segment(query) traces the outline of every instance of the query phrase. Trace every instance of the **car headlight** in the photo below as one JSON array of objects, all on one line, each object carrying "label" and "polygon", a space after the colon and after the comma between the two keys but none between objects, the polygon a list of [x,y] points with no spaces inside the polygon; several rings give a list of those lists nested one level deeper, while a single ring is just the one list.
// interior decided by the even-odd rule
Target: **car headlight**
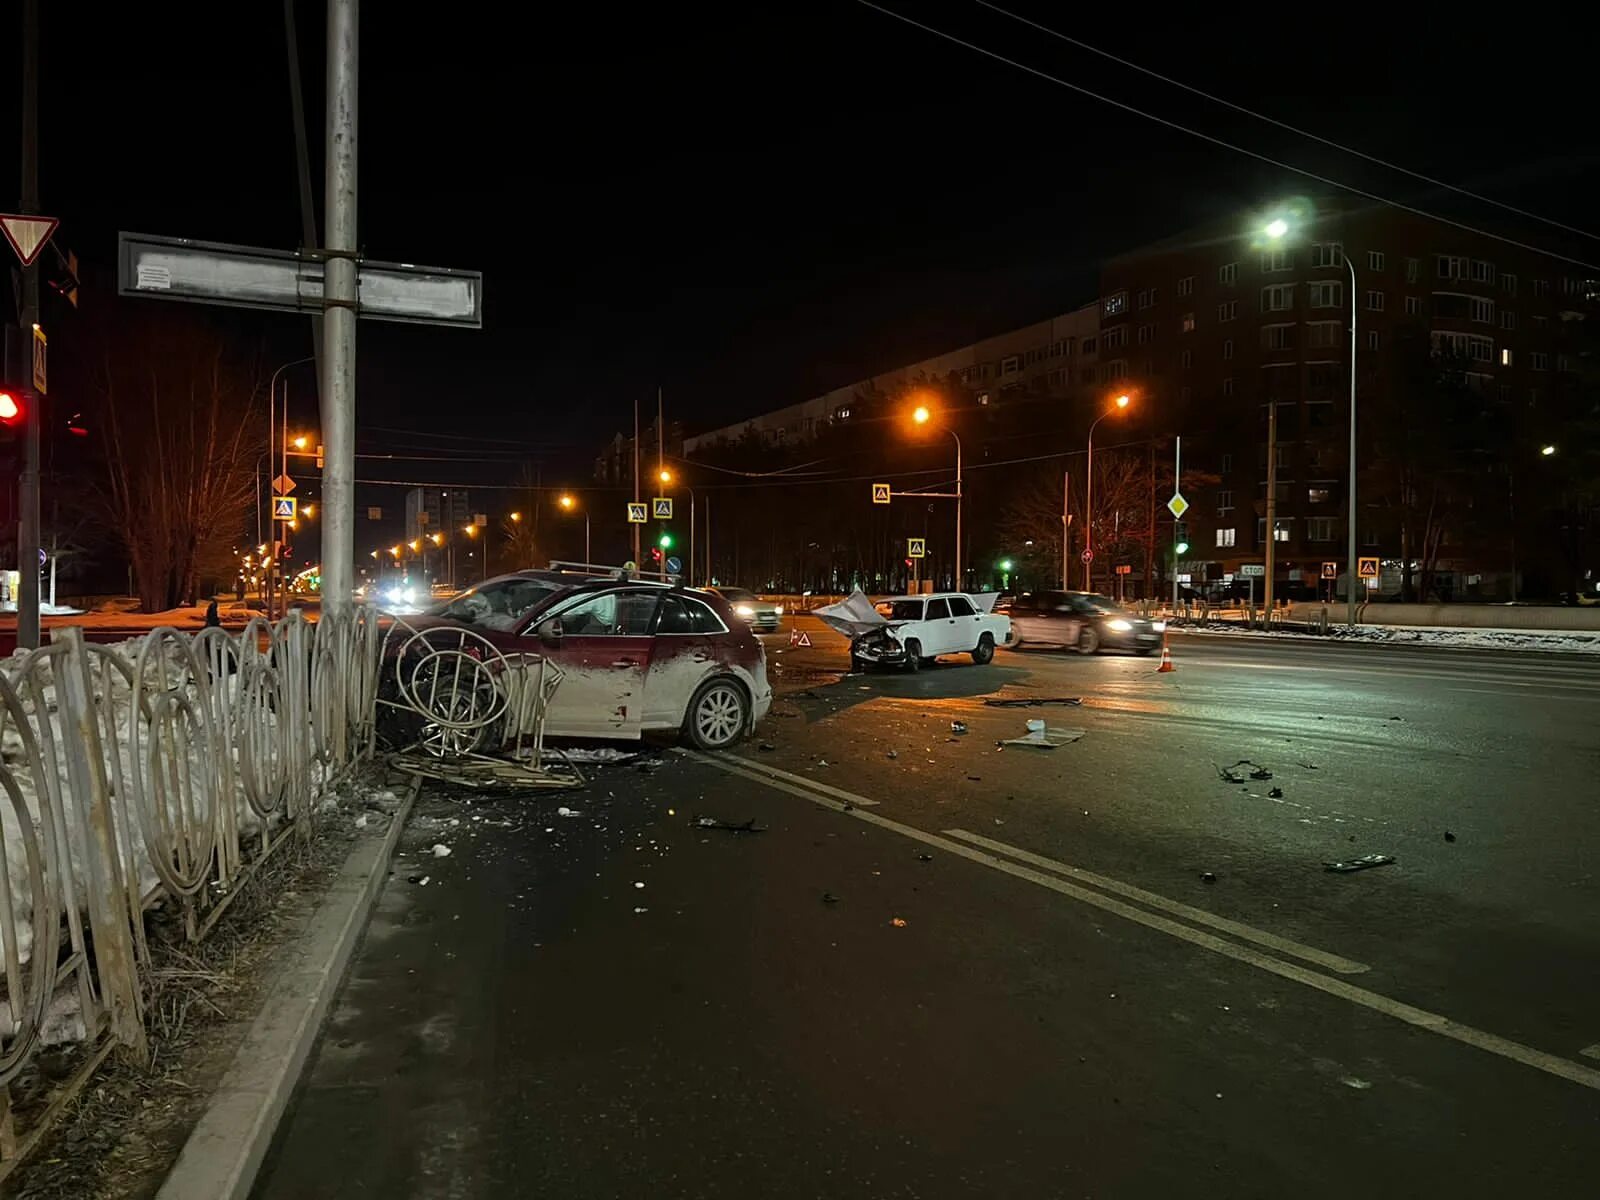
[{"label": "car headlight", "polygon": [[1107,622],[1108,628],[1120,632],[1126,632],[1132,629],[1131,623],[1124,619],[1116,618]]},{"label": "car headlight", "polygon": [[737,615],[748,618],[754,615],[754,611],[752,607],[748,605],[737,605],[734,610]]},{"label": "car headlight", "polygon": [[782,605],[775,605],[775,615],[779,616],[783,615],[784,609]]},{"label": "car headlight", "polygon": [[1163,620],[1160,620],[1152,622],[1152,630],[1155,632],[1164,632],[1167,627],[1167,623]]}]

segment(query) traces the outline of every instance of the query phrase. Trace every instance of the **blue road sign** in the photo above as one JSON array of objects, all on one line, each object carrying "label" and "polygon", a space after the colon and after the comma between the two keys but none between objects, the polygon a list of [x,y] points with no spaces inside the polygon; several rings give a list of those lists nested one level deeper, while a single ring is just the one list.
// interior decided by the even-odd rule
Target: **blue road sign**
[{"label": "blue road sign", "polygon": [[682,563],[678,557],[669,557],[666,561],[666,568],[669,573],[677,573],[681,571]]}]

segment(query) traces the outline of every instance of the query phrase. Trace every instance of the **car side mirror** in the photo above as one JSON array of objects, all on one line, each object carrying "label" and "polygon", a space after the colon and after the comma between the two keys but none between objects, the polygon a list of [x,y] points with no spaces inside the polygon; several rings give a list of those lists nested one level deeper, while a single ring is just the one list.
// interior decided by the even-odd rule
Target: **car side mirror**
[{"label": "car side mirror", "polygon": [[561,643],[563,636],[563,630],[561,621],[559,617],[551,617],[542,622],[536,627],[535,632],[540,641],[547,646],[557,646]]}]

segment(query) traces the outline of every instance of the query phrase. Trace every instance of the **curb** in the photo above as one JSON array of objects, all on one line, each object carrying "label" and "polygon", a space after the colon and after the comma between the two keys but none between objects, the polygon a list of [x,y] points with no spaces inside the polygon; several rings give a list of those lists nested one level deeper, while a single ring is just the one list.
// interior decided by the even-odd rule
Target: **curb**
[{"label": "curb", "polygon": [[406,793],[382,840],[365,842],[353,849],[298,943],[280,959],[278,978],[157,1195],[157,1200],[247,1200],[354,950],[362,935],[422,781],[418,780]]}]

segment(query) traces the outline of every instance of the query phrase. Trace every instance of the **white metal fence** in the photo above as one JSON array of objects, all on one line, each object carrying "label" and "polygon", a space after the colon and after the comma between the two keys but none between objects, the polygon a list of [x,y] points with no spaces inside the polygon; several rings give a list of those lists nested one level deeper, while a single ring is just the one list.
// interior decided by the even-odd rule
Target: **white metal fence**
[{"label": "white metal fence", "polygon": [[0,1005],[0,1160],[15,1146],[8,1089],[38,1045],[50,1006],[75,1006],[86,1033],[145,1052],[141,973],[150,963],[143,913],[162,897],[179,908],[190,940],[204,936],[250,871],[286,836],[309,836],[317,796],[371,748],[379,669],[379,632],[374,612],[359,608],[308,623],[298,613],[274,625],[256,618],[238,635],[212,628],[193,636],[164,628],[120,647],[90,644],[76,627],[53,631],[51,644],[0,663],[0,947],[4,971]]}]

